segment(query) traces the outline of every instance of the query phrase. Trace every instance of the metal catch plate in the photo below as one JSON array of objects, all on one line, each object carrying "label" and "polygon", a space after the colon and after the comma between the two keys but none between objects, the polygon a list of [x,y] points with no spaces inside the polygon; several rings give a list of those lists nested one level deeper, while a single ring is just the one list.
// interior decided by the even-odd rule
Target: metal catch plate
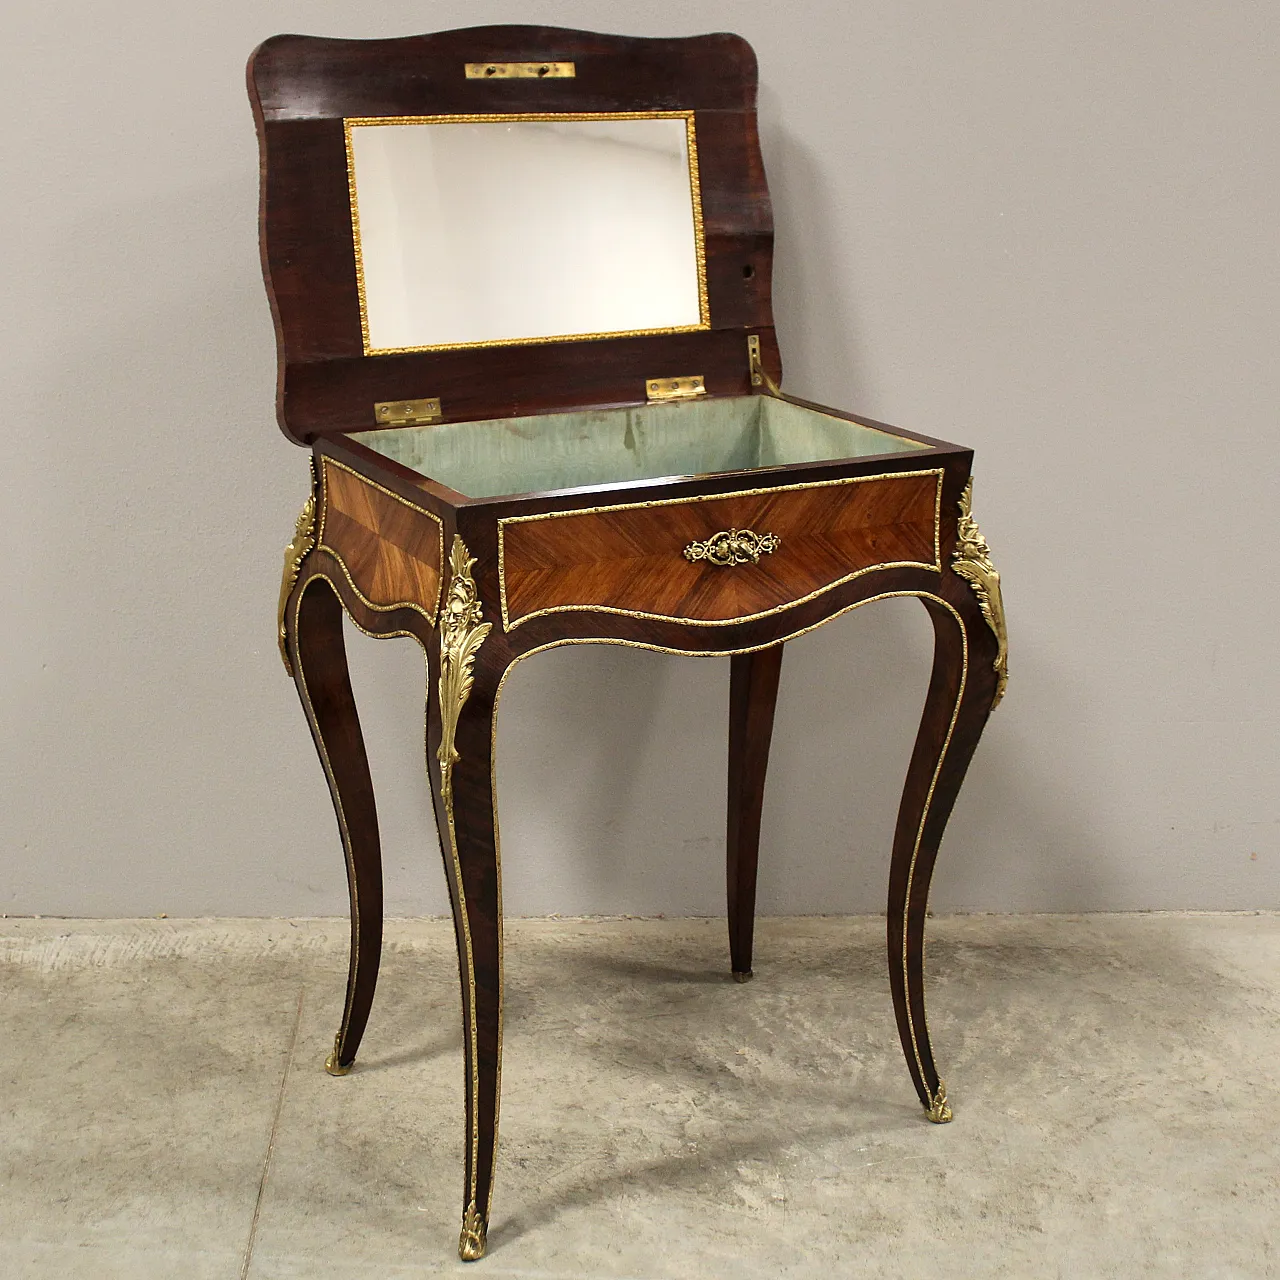
[{"label": "metal catch plate", "polygon": [[465,67],[466,79],[530,78],[574,78],[576,73],[574,62],[522,62],[496,63],[468,63]]},{"label": "metal catch plate", "polygon": [[703,375],[690,375],[692,376],[646,378],[647,398],[649,402],[657,402],[678,399],[692,398],[707,395]]},{"label": "metal catch plate", "polygon": [[760,340],[758,335],[749,335],[748,340],[748,348],[750,379],[752,386],[765,388],[768,393],[777,396],[781,395],[780,389],[764,368]]},{"label": "metal catch plate", "polygon": [[374,403],[375,422],[380,426],[396,426],[421,425],[439,421],[442,416],[441,402],[439,398]]}]

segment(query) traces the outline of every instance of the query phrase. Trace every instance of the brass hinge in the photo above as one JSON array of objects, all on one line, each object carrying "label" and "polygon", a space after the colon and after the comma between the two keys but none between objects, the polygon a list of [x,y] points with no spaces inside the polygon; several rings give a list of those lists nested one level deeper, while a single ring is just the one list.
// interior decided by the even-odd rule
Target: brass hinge
[{"label": "brass hinge", "polygon": [[442,416],[441,403],[439,398],[374,403],[375,422],[380,426],[399,426],[422,425],[439,421]]},{"label": "brass hinge", "polygon": [[755,387],[764,387],[766,391],[775,396],[780,395],[780,390],[765,369],[763,363],[759,335],[749,335],[747,340],[748,348],[750,377],[751,385]]},{"label": "brass hinge", "polygon": [[707,395],[703,375],[692,375],[688,376],[651,378],[646,379],[647,400],[651,403],[699,397]]},{"label": "brass hinge", "polygon": [[465,63],[465,74],[468,79],[526,78],[575,78],[575,64],[571,62],[522,62],[504,63]]}]

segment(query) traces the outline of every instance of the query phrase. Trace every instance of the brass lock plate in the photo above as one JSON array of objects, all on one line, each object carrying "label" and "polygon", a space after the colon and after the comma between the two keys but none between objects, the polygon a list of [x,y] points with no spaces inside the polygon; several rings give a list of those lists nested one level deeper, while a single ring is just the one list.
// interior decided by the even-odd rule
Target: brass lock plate
[{"label": "brass lock plate", "polygon": [[538,79],[559,78],[574,78],[576,73],[574,62],[493,62],[489,63],[469,63],[465,65],[466,79],[534,78]]}]

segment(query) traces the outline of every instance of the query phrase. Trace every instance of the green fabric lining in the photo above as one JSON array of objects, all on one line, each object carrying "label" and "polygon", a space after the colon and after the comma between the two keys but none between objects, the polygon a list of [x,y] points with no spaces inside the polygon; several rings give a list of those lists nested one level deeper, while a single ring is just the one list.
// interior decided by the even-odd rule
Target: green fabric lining
[{"label": "green fabric lining", "polygon": [[393,428],[353,433],[352,438],[393,460],[475,499],[651,479],[751,470],[763,467],[887,454],[929,447],[767,396],[753,395],[740,397],[700,398],[676,403],[414,427]]}]

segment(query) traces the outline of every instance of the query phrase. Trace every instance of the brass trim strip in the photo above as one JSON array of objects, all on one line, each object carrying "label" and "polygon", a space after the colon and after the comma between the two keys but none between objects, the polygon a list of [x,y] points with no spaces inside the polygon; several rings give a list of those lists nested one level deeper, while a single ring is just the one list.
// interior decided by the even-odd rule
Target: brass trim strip
[{"label": "brass trim strip", "polygon": [[425,618],[434,627],[434,620],[424,607],[407,601],[399,604],[389,605],[378,604],[369,599],[354,581],[348,566],[339,552],[331,546],[323,543],[317,545],[317,549],[324,551],[335,561],[342,572],[350,588],[364,606],[377,612],[393,612],[401,610],[414,611]]},{"label": "brass trim strip", "polygon": [[[340,567],[353,591],[366,607],[381,612],[409,609],[423,615],[434,628],[438,616],[444,577],[444,524],[440,516],[430,510],[420,507],[342,463],[328,457],[322,457],[320,469],[320,523],[316,533],[316,545],[333,557]],[[438,528],[439,563],[437,570],[436,595],[429,609],[409,601],[388,605],[375,603],[366,596],[356,584],[340,552],[324,542],[324,527],[328,512],[326,472],[331,466],[348,474],[419,515],[434,521]]]},{"label": "brass trim strip", "polygon": [[[914,471],[882,473],[871,476],[850,477],[687,497],[634,502],[502,518],[498,520],[498,561],[501,617],[504,631],[509,632],[535,618],[559,612],[595,612],[708,627],[729,626],[769,617],[807,602],[839,586],[872,572],[896,568],[917,568],[941,574],[942,570],[941,545],[941,505],[945,472],[942,467]],[[652,508],[864,483],[897,478],[917,478],[930,475],[936,476],[934,523],[934,562],[908,561],[878,563],[849,573],[807,594],[764,611],[735,618],[705,620],[599,605],[558,605],[532,611],[511,621],[509,614],[505,576],[505,526],[511,524],[617,511]]]},{"label": "brass trim strip", "polygon": [[707,266],[699,164],[694,113],[690,111],[683,113],[686,122],[686,143],[695,240],[695,254],[698,282],[700,320],[699,329],[709,329],[711,325],[707,281]]},{"label": "brass trim strip", "polygon": [[[342,596],[338,584],[321,569],[306,575],[306,585],[321,579],[327,583],[339,601],[345,616],[352,626],[365,635],[376,640],[406,637],[414,640],[426,655],[426,645],[416,633],[407,629],[397,629],[380,632],[376,632],[364,626],[356,620]],[[325,553],[331,555],[331,550]]]},{"label": "brass trim strip", "polygon": [[[540,112],[378,117],[349,117],[343,119],[350,208],[363,350],[365,356],[548,344],[642,336],[662,336],[709,330],[711,326],[707,279],[705,236],[694,112],[690,110],[638,112]],[[353,127],[465,123],[564,122],[602,120],[654,120],[659,119],[683,119],[686,123],[687,154],[693,215],[700,318],[697,324],[634,330],[623,330],[400,347],[373,348],[370,343],[368,313],[352,136]]]}]

